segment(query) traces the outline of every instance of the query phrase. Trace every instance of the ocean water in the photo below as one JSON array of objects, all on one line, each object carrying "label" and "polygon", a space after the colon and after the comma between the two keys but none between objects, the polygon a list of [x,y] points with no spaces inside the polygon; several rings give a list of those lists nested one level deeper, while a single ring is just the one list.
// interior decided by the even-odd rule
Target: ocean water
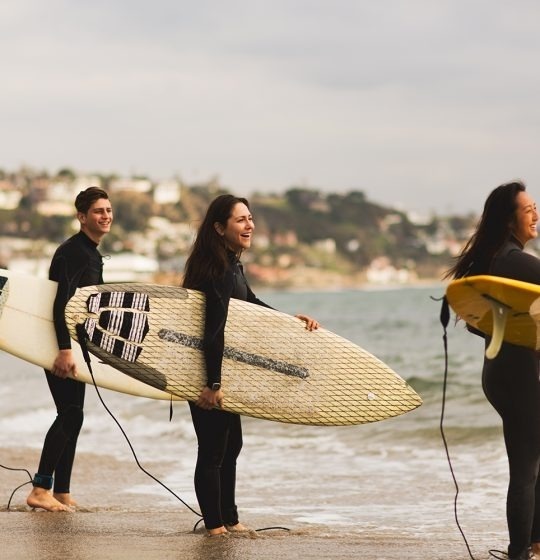
[{"label": "ocean water", "polygon": [[[300,312],[315,316],[323,326],[357,343],[386,362],[415,388],[425,402],[419,409],[399,417],[367,425],[344,427],[314,427],[290,425],[244,417],[244,447],[238,465],[238,503],[244,519],[250,512],[268,515],[282,514],[301,523],[339,527],[341,531],[357,532],[373,527],[407,528],[408,532],[425,532],[454,523],[453,509],[454,489],[440,433],[440,421],[444,366],[443,330],[439,321],[440,299],[445,290],[442,285],[409,288],[305,293],[265,292],[257,295],[275,308],[292,314]],[[460,487],[459,514],[463,527],[471,532],[487,527],[504,530],[504,504],[507,480],[507,466],[499,418],[484,398],[480,381],[483,341],[464,330],[462,323],[448,328],[449,362],[447,396],[444,424],[454,470]],[[101,390],[102,398],[127,433],[141,463],[158,464],[162,481],[189,503],[196,504],[192,483],[196,443],[186,403],[174,403],[172,421],[169,421],[169,404]],[[0,447],[40,448],[46,430],[54,417],[54,408],[40,369],[0,352],[0,410]],[[127,462],[134,461],[126,441],[98,398],[94,387],[88,387],[84,427],[79,440],[79,450],[100,454],[104,462],[111,458]],[[170,507],[176,500],[150,480],[128,490],[140,493],[140,500]]]}]

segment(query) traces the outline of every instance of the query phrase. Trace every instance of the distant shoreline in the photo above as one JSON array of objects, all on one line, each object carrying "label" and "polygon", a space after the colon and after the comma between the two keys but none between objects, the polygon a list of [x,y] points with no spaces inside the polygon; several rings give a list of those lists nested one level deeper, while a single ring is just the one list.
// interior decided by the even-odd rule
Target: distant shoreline
[{"label": "distant shoreline", "polygon": [[[369,282],[364,272],[351,272],[350,274],[323,269],[301,267],[284,269],[258,267],[253,271],[248,263],[246,267],[246,275],[251,286],[258,291],[271,292],[277,291],[298,292],[335,292],[358,291],[392,290],[430,286],[444,286],[446,281],[433,277],[418,278],[412,275],[405,281]],[[104,273],[106,284],[138,282],[171,286],[180,286],[182,282],[182,273],[177,271],[173,272],[140,272],[126,277],[113,271],[108,275],[106,269]],[[48,262],[35,260],[35,265],[31,267],[26,266],[13,268],[13,272],[47,277]]]},{"label": "distant shoreline", "polygon": [[319,285],[310,287],[288,286],[273,286],[266,284],[253,283],[252,287],[261,293],[270,293],[280,291],[292,293],[315,293],[322,292],[327,293],[352,292],[357,291],[361,292],[378,291],[384,291],[406,289],[416,289],[433,287],[440,288],[445,288],[445,283],[436,279],[427,279],[404,283],[398,283],[378,284],[366,282],[359,284],[335,287]]},{"label": "distant shoreline", "polygon": [[[369,282],[364,272],[345,273],[322,269],[299,267],[292,269],[285,269],[278,274],[274,268],[266,269],[258,267],[254,270],[247,264],[246,269],[246,275],[252,288],[258,292],[273,292],[280,291],[297,293],[322,292],[369,291],[391,290],[426,287],[440,287],[445,286],[447,282],[442,279],[442,271],[439,278],[430,276],[419,278],[412,275],[405,281]],[[181,273],[155,273],[152,280],[153,283],[176,286],[181,285],[182,277]],[[268,273],[262,275],[261,270]]]}]

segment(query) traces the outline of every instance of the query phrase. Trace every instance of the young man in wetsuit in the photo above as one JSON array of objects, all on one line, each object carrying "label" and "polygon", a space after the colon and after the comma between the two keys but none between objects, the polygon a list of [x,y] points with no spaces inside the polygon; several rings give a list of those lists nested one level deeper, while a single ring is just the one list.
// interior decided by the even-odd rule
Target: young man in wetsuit
[{"label": "young man in wetsuit", "polygon": [[76,505],[70,494],[70,482],[78,435],[82,426],[85,389],[85,384],[74,379],[77,374],[69,335],[64,316],[65,307],[77,288],[103,283],[102,270],[102,257],[97,248],[100,241],[110,230],[113,219],[112,209],[107,193],[99,187],[91,187],[78,194],[75,201],[80,231],[60,245],[53,256],[49,272],[49,279],[59,282],[53,308],[53,317],[58,345],[58,353],[50,371],[45,370],[47,381],[57,409],[57,416],[46,435],[38,469],[33,480],[33,489],[27,499],[27,505],[53,512],[72,510]]}]

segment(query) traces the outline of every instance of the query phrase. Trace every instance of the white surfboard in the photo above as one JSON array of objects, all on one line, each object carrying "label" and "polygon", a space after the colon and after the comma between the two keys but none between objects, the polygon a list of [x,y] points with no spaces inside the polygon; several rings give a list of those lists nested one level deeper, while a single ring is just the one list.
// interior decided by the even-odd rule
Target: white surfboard
[{"label": "white surfboard", "polygon": [[[58,352],[58,347],[52,317],[53,304],[57,289],[57,283],[43,278],[13,272],[8,270],[0,269],[0,349],[31,363],[46,369],[50,369]],[[106,364],[93,360],[92,367],[96,384],[101,387],[129,394],[157,399],[180,399],[175,396],[157,389],[123,373]],[[92,378],[84,361],[80,346],[73,340],[72,347],[77,366],[77,375],[76,379],[88,383],[92,383]]]},{"label": "white surfboard", "polygon": [[[423,402],[413,389],[384,363],[355,344],[324,329],[308,333],[302,321],[286,314],[231,298],[225,333],[225,346],[222,373],[222,385],[225,396],[224,409],[241,414],[284,422],[320,425],[345,425],[378,421],[410,411]],[[89,339],[88,346],[91,353],[123,372],[158,389],[189,400],[196,400],[205,382],[205,370],[202,349],[204,295],[199,292],[176,287],[147,284],[105,284],[79,289],[66,308],[66,319],[71,335],[76,337],[76,325],[83,325]]]}]

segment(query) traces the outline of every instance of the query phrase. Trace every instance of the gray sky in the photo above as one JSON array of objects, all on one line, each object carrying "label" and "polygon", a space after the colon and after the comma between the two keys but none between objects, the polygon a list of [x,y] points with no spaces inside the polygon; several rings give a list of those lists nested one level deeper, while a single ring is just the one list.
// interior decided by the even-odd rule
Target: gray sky
[{"label": "gray sky", "polygon": [[536,0],[159,0],[2,0],[0,7],[0,167],[13,170],[23,163],[52,172],[66,166],[81,172],[139,173],[162,179],[176,174],[187,181],[206,180],[215,175],[235,193],[282,192],[293,185],[332,191],[362,190],[374,201],[420,211],[452,212],[479,211],[490,189],[517,176],[527,182],[530,193],[540,201],[540,31],[540,3]]}]

